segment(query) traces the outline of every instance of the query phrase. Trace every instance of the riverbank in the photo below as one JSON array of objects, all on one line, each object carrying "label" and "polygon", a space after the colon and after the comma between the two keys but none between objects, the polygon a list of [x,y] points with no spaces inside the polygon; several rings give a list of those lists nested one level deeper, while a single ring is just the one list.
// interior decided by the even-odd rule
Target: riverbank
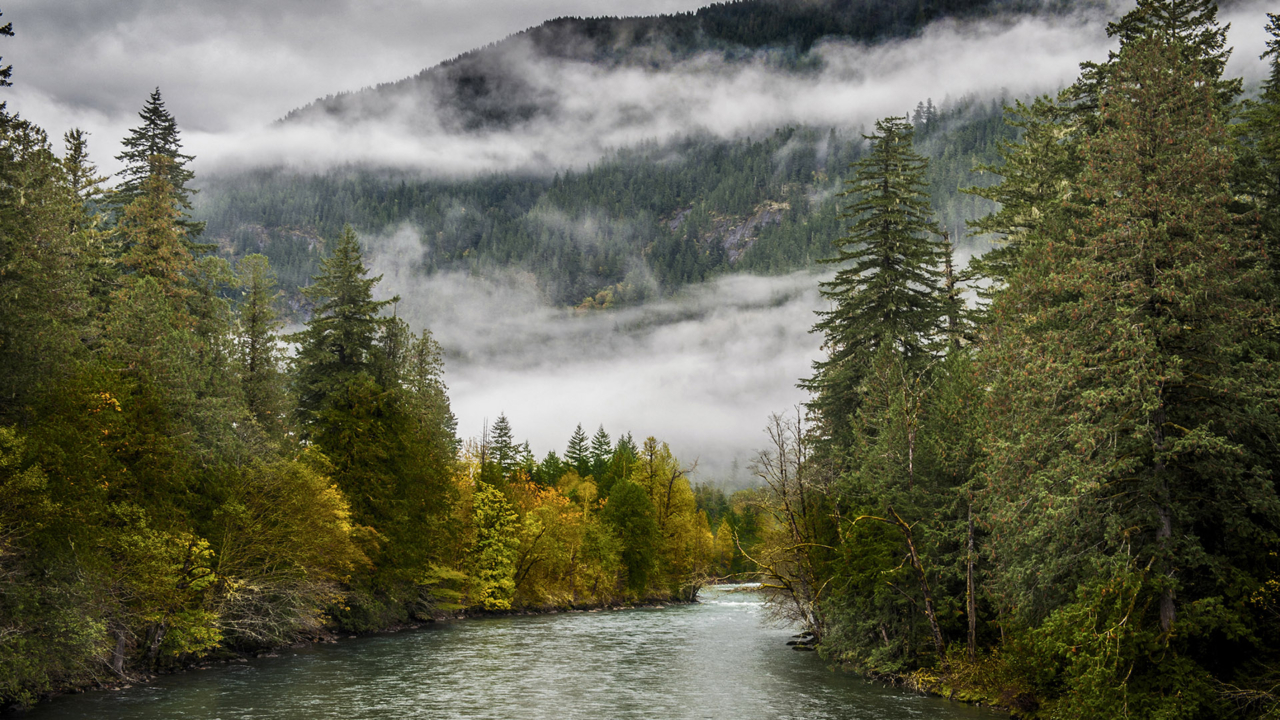
[{"label": "riverbank", "polygon": [[836,663],[846,671],[884,685],[996,712],[1007,713],[1012,718],[1032,718],[1041,707],[1039,699],[1022,688],[1007,684],[993,684],[990,679],[1004,674],[989,658],[971,662],[966,659],[952,659],[946,672],[922,668],[906,673],[892,673],[855,667],[847,663]]},{"label": "riverbank", "polygon": [[420,628],[313,644],[242,662],[208,663],[207,669],[167,676],[125,691],[62,696],[36,708],[22,720],[167,720],[182,717],[252,720],[265,717],[281,720],[380,720],[390,717],[418,720],[453,717],[475,720],[651,720],[700,720],[708,716],[747,720],[844,720],[851,717],[874,717],[880,720],[999,720],[1001,716],[831,671],[831,665],[811,653],[793,652],[784,644],[797,631],[771,624],[758,595],[708,587],[695,603],[633,608],[630,613],[607,610],[520,615],[496,615],[422,624]]}]

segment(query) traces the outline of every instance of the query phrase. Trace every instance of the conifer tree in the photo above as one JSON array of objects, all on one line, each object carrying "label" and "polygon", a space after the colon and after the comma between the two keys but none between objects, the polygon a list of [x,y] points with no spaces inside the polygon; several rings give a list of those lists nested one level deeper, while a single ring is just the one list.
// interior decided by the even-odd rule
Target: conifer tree
[{"label": "conifer tree", "polygon": [[342,388],[361,375],[372,383],[377,339],[386,323],[379,313],[395,300],[374,301],[371,292],[382,276],[368,277],[359,243],[354,231],[348,226],[343,231],[329,257],[322,261],[320,273],[302,293],[316,305],[305,329],[288,338],[299,346],[293,365],[298,417],[304,437],[309,435],[326,403]]},{"label": "conifer tree", "polygon": [[547,487],[553,487],[564,473],[564,468],[559,456],[551,449],[537,466],[533,475],[534,480],[540,485]]},{"label": "conifer tree", "polygon": [[[179,223],[187,235],[188,241],[193,241],[203,231],[204,223],[192,221],[186,214],[191,208],[191,196],[195,191],[188,187],[195,174],[186,166],[194,157],[181,152],[182,146],[176,121],[165,106],[158,86],[150,95],[139,115],[142,124],[132,129],[129,136],[122,141],[125,150],[115,158],[126,165],[120,172],[121,181],[108,201],[111,206],[121,210],[144,194],[144,184],[149,177],[158,173],[169,186],[180,214]],[[168,163],[156,164],[152,159],[157,156],[168,158]]]},{"label": "conifer tree", "polygon": [[124,242],[124,255],[120,263],[127,271],[136,276],[154,278],[168,297],[184,301],[192,296],[191,275],[194,268],[194,259],[184,240],[185,232],[179,224],[180,211],[165,169],[171,161],[162,154],[149,157],[148,165],[154,170],[142,179],[138,194],[122,211],[118,226]]},{"label": "conifer tree", "polygon": [[[1156,37],[1178,50],[1179,61],[1197,65],[1204,77],[1213,79],[1217,93],[1218,109],[1224,112],[1242,91],[1242,82],[1239,78],[1227,79],[1222,76],[1232,51],[1226,46],[1228,26],[1219,25],[1217,17],[1218,0],[1138,0],[1136,6],[1117,21],[1108,24],[1107,37],[1118,37],[1122,46],[1143,38]],[[1079,105],[1078,110],[1091,116],[1086,122],[1091,128],[1098,119],[1096,115],[1100,98],[1111,81],[1110,76],[1119,58],[1118,51],[1111,51],[1105,63],[1082,62],[1082,75],[1068,93]]]},{"label": "conifer tree", "polygon": [[999,164],[979,169],[1001,175],[1001,182],[992,186],[969,188],[964,191],[999,203],[998,210],[970,224],[975,233],[991,235],[997,246],[972,259],[962,278],[966,281],[981,279],[977,293],[983,305],[1002,289],[1011,274],[1020,267],[1023,251],[1060,227],[1066,212],[1063,201],[1074,192],[1074,181],[1080,170],[1079,149],[1081,134],[1065,99],[1042,96],[1028,105],[1019,100],[1006,110],[1006,122],[1019,131],[1019,140],[1002,144]]},{"label": "conifer tree", "polygon": [[814,329],[823,333],[827,358],[814,363],[815,375],[802,385],[817,394],[810,407],[818,412],[825,425],[823,431],[830,437],[847,437],[849,420],[858,405],[858,386],[881,345],[891,346],[912,369],[928,361],[940,333],[940,321],[946,309],[941,270],[950,251],[936,236],[939,231],[932,219],[924,172],[928,162],[912,149],[913,127],[902,118],[887,118],[876,123],[876,133],[865,137],[872,143],[869,154],[853,165],[855,173],[843,195],[854,197],[844,216],[853,221],[845,235],[836,241],[837,255],[823,262],[842,265],[832,280],[822,284],[822,294],[834,304],[831,310],[821,312]]},{"label": "conifer tree", "polygon": [[269,432],[279,432],[283,430],[285,403],[277,333],[281,325],[274,306],[278,298],[274,275],[265,256],[253,253],[241,259],[237,265],[238,280],[243,292],[237,319],[237,346],[242,392],[249,411],[261,426]]},{"label": "conifer tree", "polygon": [[489,458],[497,467],[501,476],[505,477],[517,467],[519,454],[509,422],[504,413],[500,413],[490,430]]},{"label": "conifer tree", "polygon": [[578,472],[581,477],[590,474],[590,463],[591,459],[587,436],[579,422],[569,441],[564,456],[565,462]]},{"label": "conifer tree", "polygon": [[456,456],[458,441],[456,434],[457,420],[452,412],[443,377],[444,367],[442,350],[429,331],[425,329],[411,344],[402,378],[402,388],[405,394],[409,413],[414,419],[419,442],[429,447],[431,452],[446,464]]},{"label": "conifer tree", "polygon": [[50,380],[72,368],[68,362],[82,339],[88,338],[91,307],[87,296],[88,276],[93,264],[78,250],[84,236],[75,229],[87,224],[85,209],[70,188],[63,165],[54,154],[44,131],[19,117],[0,117],[0,308],[0,422],[16,420],[11,413],[26,404],[23,399]]},{"label": "conifer tree", "polygon": [[591,474],[598,479],[613,456],[613,442],[601,424],[591,440],[590,450]]}]

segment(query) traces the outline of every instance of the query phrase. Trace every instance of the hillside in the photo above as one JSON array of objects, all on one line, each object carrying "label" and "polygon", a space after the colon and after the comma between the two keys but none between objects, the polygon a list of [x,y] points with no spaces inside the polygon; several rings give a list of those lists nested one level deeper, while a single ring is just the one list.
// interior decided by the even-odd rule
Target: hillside
[{"label": "hillside", "polygon": [[629,66],[659,70],[696,55],[710,53],[732,62],[762,54],[771,64],[800,72],[822,63],[811,51],[820,40],[834,38],[873,43],[912,35],[930,23],[943,17],[970,18],[1049,9],[1053,4],[1026,0],[748,0],[710,5],[693,13],[631,18],[557,18],[404,79],[355,92],[326,97],[289,113],[282,122],[297,122],[329,117],[352,123],[395,115],[440,116],[448,129],[470,131],[508,127],[557,115],[556,97],[524,76],[530,58],[586,63],[606,67]]},{"label": "hillside", "polygon": [[[407,225],[422,239],[424,271],[459,270],[484,274],[511,267],[531,272],[549,302],[588,308],[638,302],[728,272],[780,273],[804,267],[829,254],[830,241],[842,231],[840,192],[848,165],[863,153],[862,127],[784,126],[729,138],[692,126],[685,134],[613,148],[585,168],[548,158],[543,168],[445,177],[420,169],[356,165],[311,172],[273,166],[204,178],[196,214],[208,223],[207,236],[232,256],[258,251],[267,255],[298,310],[302,299],[296,292],[315,272],[325,238],[335,238],[345,224],[354,225],[376,248],[377,237]],[[359,130],[362,123],[392,123],[398,132],[445,138],[529,137],[511,129],[569,124],[565,96],[537,75],[537,63],[576,63],[594,69],[636,65],[654,76],[693,56],[710,54],[726,66],[761,62],[799,78],[816,72],[823,59],[816,47],[822,39],[870,42],[905,37],[943,16],[981,16],[1018,11],[1028,4],[1001,0],[955,0],[912,3],[854,0],[823,3],[754,0],[710,6],[694,13],[646,18],[556,19],[395,83],[323,99],[290,113],[280,124],[334,123]],[[1000,118],[1000,102],[960,100],[939,107],[922,97],[913,118],[921,151],[935,159],[930,173],[939,220],[959,238],[966,223],[990,207],[956,189],[986,181],[973,172],[975,164],[995,161],[998,143],[1012,135]],[[641,117],[646,107],[627,111]]]}]

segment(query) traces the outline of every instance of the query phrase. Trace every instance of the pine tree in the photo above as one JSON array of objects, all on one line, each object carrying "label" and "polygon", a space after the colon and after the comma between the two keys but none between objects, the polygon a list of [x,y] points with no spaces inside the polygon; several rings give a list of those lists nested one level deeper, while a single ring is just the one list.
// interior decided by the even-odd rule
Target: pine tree
[{"label": "pine tree", "polygon": [[564,458],[566,463],[584,477],[590,474],[590,454],[587,437],[579,422],[571,437],[566,449]]},{"label": "pine tree", "polygon": [[876,123],[876,133],[865,137],[872,143],[868,155],[853,165],[855,173],[843,195],[855,198],[843,215],[853,221],[845,235],[836,241],[837,255],[823,262],[842,265],[832,280],[822,284],[822,294],[833,303],[833,309],[822,312],[814,329],[823,333],[827,359],[814,362],[815,375],[802,385],[817,394],[809,406],[820,414],[828,437],[846,437],[850,418],[858,406],[858,385],[881,345],[890,345],[912,369],[929,360],[940,332],[940,321],[946,309],[941,270],[949,253],[947,246],[936,237],[939,231],[932,219],[925,175],[927,160],[913,151],[913,127],[902,118],[887,118]]},{"label": "pine tree", "polygon": [[501,413],[490,429],[489,458],[497,467],[501,476],[505,478],[509,474],[518,466],[518,451],[509,422],[505,415]]},{"label": "pine tree", "polygon": [[69,185],[64,167],[53,152],[45,132],[20,118],[0,117],[0,308],[0,423],[16,421],[15,412],[26,406],[33,391],[72,369],[71,358],[81,349],[80,342],[92,336],[91,304],[87,295],[92,262],[79,250],[85,236],[76,229],[88,223],[84,207]]},{"label": "pine tree", "polygon": [[1019,131],[1019,140],[1002,144],[999,165],[980,167],[983,171],[1001,175],[1001,182],[989,187],[967,188],[967,192],[999,203],[999,209],[971,224],[976,233],[992,235],[997,247],[972,259],[962,278],[968,283],[979,279],[977,294],[984,304],[1003,288],[1009,277],[1020,266],[1024,250],[1056,231],[1064,220],[1064,200],[1074,192],[1074,180],[1080,172],[1079,145],[1082,135],[1064,98],[1037,97],[1029,106],[1019,100],[1006,110],[1006,122]]},{"label": "pine tree", "polygon": [[613,455],[613,445],[611,439],[601,424],[591,440],[590,451],[591,473],[596,478],[600,477]]},{"label": "pine tree", "polygon": [[552,449],[537,466],[533,474],[534,481],[544,487],[554,487],[559,479],[563,475],[565,470],[559,456]]},{"label": "pine tree", "polygon": [[180,211],[165,169],[171,162],[165,156],[156,155],[149,158],[149,165],[155,170],[142,180],[137,196],[123,209],[118,228],[124,243],[124,255],[120,263],[134,276],[154,278],[168,297],[184,301],[195,294],[190,282],[195,263],[185,241],[185,232],[179,224]]},{"label": "pine tree", "polygon": [[407,409],[415,421],[418,444],[427,448],[430,453],[436,456],[439,464],[449,464],[457,454],[458,440],[456,435],[457,421],[451,409],[446,386],[443,379],[444,367],[442,350],[429,331],[425,329],[411,344],[402,378],[402,389],[406,396]]},{"label": "pine tree", "polygon": [[[186,214],[191,208],[191,196],[196,192],[188,187],[195,174],[186,166],[194,157],[181,152],[182,145],[176,121],[165,107],[159,88],[150,95],[139,116],[143,124],[132,129],[129,136],[122,141],[125,150],[115,158],[126,165],[119,173],[121,181],[109,199],[109,204],[116,209],[123,209],[144,194],[144,185],[148,178],[159,173],[170,188],[180,214],[179,223],[191,243],[203,231],[204,223],[192,221]],[[169,162],[158,164],[152,160],[157,156],[167,158]]]},{"label": "pine tree", "polygon": [[[1223,74],[1231,51],[1226,45],[1228,26],[1219,26],[1217,18],[1218,0],[1138,0],[1136,6],[1117,21],[1108,24],[1107,37],[1118,37],[1122,46],[1146,37],[1156,37],[1178,49],[1179,61],[1197,65],[1204,77],[1213,79],[1217,93],[1218,110],[1224,113],[1244,89],[1240,78],[1224,79]],[[1091,128],[1098,119],[1099,102],[1111,80],[1111,75],[1119,57],[1119,51],[1111,51],[1105,63],[1084,62],[1081,66],[1081,77],[1067,94],[1077,103],[1077,111],[1088,115],[1086,122]]]}]

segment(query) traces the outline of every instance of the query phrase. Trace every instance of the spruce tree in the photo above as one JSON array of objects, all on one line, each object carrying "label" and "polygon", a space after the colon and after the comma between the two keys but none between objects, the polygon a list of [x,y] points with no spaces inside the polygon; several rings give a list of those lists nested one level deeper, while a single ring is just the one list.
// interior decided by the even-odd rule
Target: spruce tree
[{"label": "spruce tree", "polygon": [[815,375],[802,385],[817,394],[809,406],[820,414],[828,437],[846,438],[850,419],[858,405],[858,386],[881,345],[891,346],[910,368],[918,368],[932,356],[946,308],[942,269],[949,253],[932,218],[925,174],[928,161],[913,150],[913,128],[904,118],[889,118],[876,122],[876,133],[864,137],[872,144],[868,154],[852,166],[856,170],[843,195],[854,198],[843,216],[853,221],[845,235],[835,241],[837,255],[823,261],[841,266],[832,280],[822,284],[822,293],[834,306],[822,313],[814,329],[823,333],[827,358],[814,363]]},{"label": "spruce tree", "polygon": [[[115,158],[126,165],[119,173],[121,181],[109,199],[109,204],[118,210],[128,205],[144,194],[144,184],[151,175],[159,173],[170,187],[180,213],[179,223],[191,242],[203,231],[204,223],[192,221],[186,213],[192,208],[191,197],[195,191],[188,187],[195,174],[186,166],[194,157],[181,152],[182,145],[176,121],[165,106],[158,86],[149,97],[139,115],[142,124],[132,129],[129,136],[122,141],[125,150]],[[157,156],[167,158],[169,162],[157,165],[152,159]]]},{"label": "spruce tree", "polygon": [[598,479],[613,456],[613,442],[601,424],[592,438],[590,448],[591,474]]},{"label": "spruce tree", "polygon": [[331,255],[321,262],[320,272],[311,286],[303,289],[303,295],[314,303],[314,308],[304,330],[289,337],[290,341],[298,343],[298,352],[293,361],[298,420],[304,437],[309,436],[327,402],[346,385],[362,375],[372,384],[375,367],[376,341],[387,322],[379,313],[395,300],[374,301],[371,292],[382,276],[368,277],[357,237],[353,229],[347,225],[340,236]]},{"label": "spruce tree", "polygon": [[148,164],[154,171],[142,179],[137,196],[123,209],[118,228],[123,240],[124,255],[121,261],[127,272],[137,276],[154,278],[168,297],[185,301],[195,293],[190,283],[195,261],[185,242],[185,232],[179,224],[180,212],[166,168],[172,163],[166,156],[156,155],[149,158]]},{"label": "spruce tree", "polygon": [[587,437],[579,422],[570,439],[565,452],[565,462],[571,467],[577,471],[579,475],[584,477],[590,474],[590,454]]},{"label": "spruce tree", "polygon": [[504,478],[517,467],[519,454],[509,422],[504,413],[500,413],[490,430],[489,441],[489,460],[495,464],[500,474]]},{"label": "spruce tree", "polygon": [[[1243,89],[1242,80],[1222,78],[1231,51],[1226,45],[1228,26],[1219,25],[1217,17],[1218,0],[1138,0],[1136,6],[1117,21],[1107,24],[1108,37],[1118,37],[1122,46],[1146,37],[1156,37],[1177,50],[1179,61],[1197,65],[1201,73],[1215,84],[1218,111],[1225,112]],[[1077,111],[1084,114],[1086,124],[1093,129],[1100,118],[1097,114],[1101,97],[1112,80],[1111,76],[1119,57],[1119,51],[1111,51],[1105,63],[1081,63],[1082,75],[1067,93],[1077,104]]]}]

